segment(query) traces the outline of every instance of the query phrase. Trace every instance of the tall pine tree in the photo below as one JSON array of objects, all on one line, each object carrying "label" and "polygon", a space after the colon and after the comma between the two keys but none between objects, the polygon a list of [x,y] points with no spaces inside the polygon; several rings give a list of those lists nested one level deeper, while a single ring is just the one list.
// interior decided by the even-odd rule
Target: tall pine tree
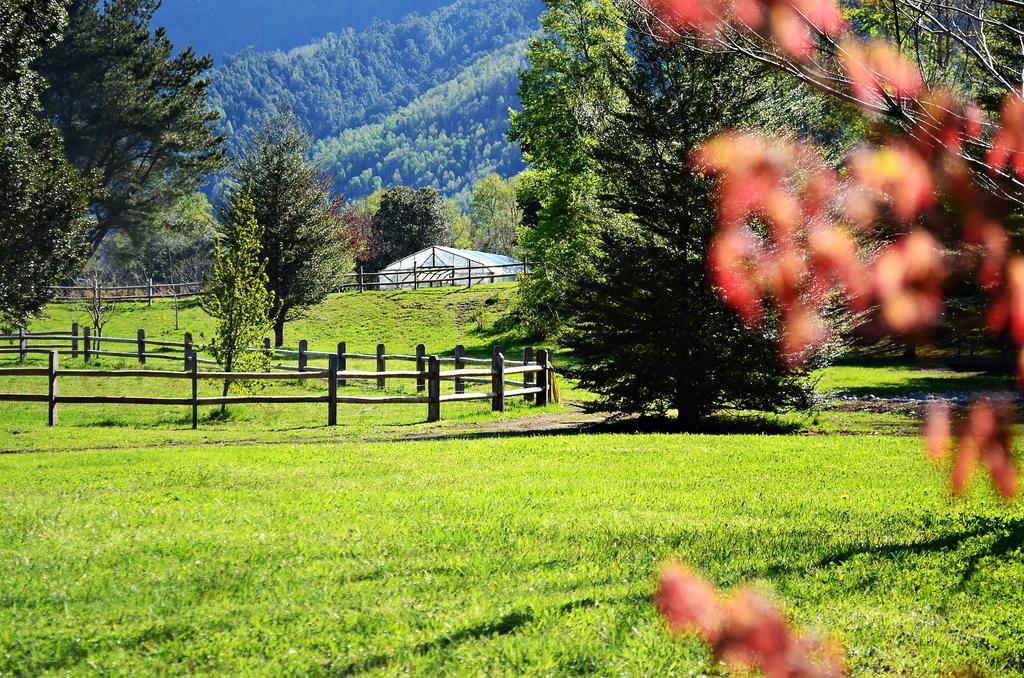
[{"label": "tall pine tree", "polygon": [[277,304],[273,313],[275,344],[283,346],[285,323],[301,316],[306,309],[323,301],[329,293],[339,288],[342,274],[351,271],[353,263],[344,217],[344,200],[332,194],[332,182],[310,159],[310,138],[292,115],[280,115],[271,120],[245,147],[232,173],[233,184],[246,188],[255,204],[256,217],[263,228],[262,253],[266,260],[267,285]]},{"label": "tall pine tree", "polygon": [[[521,233],[532,262],[540,262],[532,277],[547,287],[547,303],[558,311],[565,345],[573,350],[581,385],[601,395],[596,407],[639,414],[674,414],[690,428],[721,408],[770,410],[805,403],[808,385],[802,374],[790,375],[777,358],[773,328],[750,334],[709,285],[707,251],[715,226],[710,181],[692,168],[691,156],[702,142],[726,126],[781,129],[801,116],[784,102],[789,98],[802,107],[814,103],[789,89],[782,98],[779,85],[731,57],[678,49],[647,36],[637,16],[620,13],[613,1],[548,0],[547,33],[531,50],[531,72],[524,79],[523,112],[516,116],[516,129],[536,175],[524,181],[539,199],[539,217]],[[567,249],[565,244],[583,241],[582,249]],[[548,280],[551,271],[568,274]]]}]

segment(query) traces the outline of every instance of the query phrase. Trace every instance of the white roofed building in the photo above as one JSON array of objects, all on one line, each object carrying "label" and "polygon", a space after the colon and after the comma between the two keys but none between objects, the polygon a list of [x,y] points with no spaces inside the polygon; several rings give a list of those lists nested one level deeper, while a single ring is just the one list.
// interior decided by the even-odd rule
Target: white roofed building
[{"label": "white roofed building", "polygon": [[519,275],[525,272],[525,264],[508,256],[441,246],[433,246],[395,261],[380,272],[374,289],[387,290],[412,289],[429,287],[462,286],[516,281]]}]

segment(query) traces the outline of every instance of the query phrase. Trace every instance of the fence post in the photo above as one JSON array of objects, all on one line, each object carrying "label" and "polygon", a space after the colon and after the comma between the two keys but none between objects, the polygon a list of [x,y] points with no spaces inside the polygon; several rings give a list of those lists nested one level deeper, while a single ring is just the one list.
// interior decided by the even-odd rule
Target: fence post
[{"label": "fence post", "polygon": [[191,381],[192,393],[191,397],[192,401],[192,430],[198,430],[198,361],[193,359],[191,363]]},{"label": "fence post", "polygon": [[191,333],[185,333],[184,338],[184,370],[189,371],[190,369],[191,361],[196,358],[195,352],[193,348],[193,337]]},{"label": "fence post", "polygon": [[23,326],[19,328],[19,362],[25,362],[27,356],[28,344],[28,339],[26,335],[26,328]]},{"label": "fence post", "polygon": [[428,422],[432,423],[440,421],[440,361],[437,355],[429,357],[428,370]]},{"label": "fence post", "polygon": [[468,261],[467,272],[467,288],[472,288],[473,280],[473,268],[472,261]]},{"label": "fence post", "polygon": [[271,342],[270,338],[264,338],[263,343],[264,350],[266,354],[269,358],[273,358],[274,354],[271,347]]},{"label": "fence post", "polygon": [[57,383],[59,366],[59,353],[56,351],[51,351],[49,357],[49,362],[48,377],[49,381],[48,400],[48,424],[51,428],[57,426],[58,420],[58,411],[57,407],[58,387]]},{"label": "fence post", "polygon": [[[426,363],[425,344],[418,344],[416,348],[416,370],[421,373],[426,372],[427,365]],[[417,378],[417,391],[422,392],[426,390],[426,381],[423,377]]]},{"label": "fence post", "polygon": [[500,351],[496,350],[492,358],[492,411],[497,412],[505,412],[505,360],[504,355]]},{"label": "fence post", "polygon": [[[377,373],[382,373],[386,372],[386,359],[385,357],[386,349],[384,344],[379,344],[377,348],[376,369]],[[377,389],[386,389],[386,378],[383,376],[377,376]]]},{"label": "fence post", "polygon": [[[523,349],[523,365],[529,367],[534,361],[534,350],[530,346]],[[535,381],[535,373],[530,373],[528,372],[523,374],[523,388],[528,389],[532,387]],[[526,394],[523,399],[527,402],[533,402],[535,399],[533,394]]]},{"label": "fence post", "polygon": [[[455,370],[461,370],[465,369],[465,348],[462,344],[455,346]],[[460,394],[465,393],[465,382],[463,377],[455,377],[455,393]]]},{"label": "fence post", "polygon": [[152,307],[154,294],[153,279],[149,277],[148,284],[148,307]]},{"label": "fence post", "polygon": [[140,365],[146,365],[146,343],[145,330],[140,328],[137,332],[137,342],[138,360]]},{"label": "fence post", "polygon": [[413,278],[414,290],[419,290],[418,268],[417,264],[414,260],[413,265]]},{"label": "fence post", "polygon": [[328,377],[328,426],[332,427],[337,426],[338,384],[338,355],[329,356]]},{"label": "fence post", "polygon": [[361,265],[359,266],[357,283],[358,292],[360,293],[364,292],[363,266]]},{"label": "fence post", "polygon": [[[346,342],[339,342],[337,348],[338,370],[340,372],[347,371],[347,346]],[[338,382],[339,386],[343,387],[347,386],[347,380],[341,378]]]},{"label": "fence post", "polygon": [[548,405],[550,401],[550,375],[547,367],[550,360],[550,352],[545,349],[538,352],[538,357],[537,361],[544,369],[537,373],[538,379],[538,386],[541,390],[537,397],[537,405],[542,407]]},{"label": "fence post", "polygon": [[78,322],[72,322],[71,339],[71,354],[72,359],[77,359],[79,351],[79,338],[80,327]]},{"label": "fence post", "polygon": [[307,371],[308,361],[308,341],[303,339],[299,341],[298,350],[298,367],[300,372],[304,372]]},{"label": "fence post", "polygon": [[91,350],[92,346],[91,337],[91,328],[86,326],[83,330],[83,346],[84,350],[83,354],[84,358],[84,362],[89,363],[91,360]]}]

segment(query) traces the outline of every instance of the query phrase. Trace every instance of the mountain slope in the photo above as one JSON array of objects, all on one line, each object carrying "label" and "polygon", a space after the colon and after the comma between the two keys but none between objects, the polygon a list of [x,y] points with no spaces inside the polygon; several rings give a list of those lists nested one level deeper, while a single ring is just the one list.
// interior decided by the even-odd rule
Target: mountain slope
[{"label": "mountain slope", "polygon": [[262,127],[264,121],[277,110],[293,111],[314,137],[317,160],[338,180],[337,189],[351,199],[361,198],[380,187],[399,184],[434,187],[446,195],[465,200],[474,181],[492,171],[511,177],[523,168],[520,151],[505,140],[509,107],[517,105],[518,71],[523,67],[527,38],[536,31],[543,6],[540,0],[455,0],[426,16],[411,15],[395,23],[377,21],[364,31],[348,30],[289,52],[248,50],[228,58],[212,74],[211,104],[224,112],[226,130],[236,141]]},{"label": "mountain slope", "polygon": [[286,2],[279,0],[165,0],[156,17],[156,24],[166,27],[169,35],[176,45],[192,44],[198,52],[212,54],[219,63],[223,55],[240,51],[248,47],[263,51],[288,49],[309,43],[329,33],[340,33],[347,29],[363,30],[376,20],[397,21],[411,13],[427,14],[449,3],[453,0],[297,0]]},{"label": "mountain slope", "polygon": [[466,203],[473,183],[492,171],[510,177],[524,168],[520,150],[506,141],[505,134],[508,128],[508,109],[517,105],[518,72],[525,64],[526,41],[520,41],[484,57],[451,80],[430,90],[380,123],[349,129],[316,145],[315,154],[325,170],[338,179],[337,189],[349,197],[363,196],[385,185],[402,184],[430,187]]},{"label": "mountain slope", "polygon": [[212,103],[223,110],[231,132],[257,128],[268,114],[281,108],[295,112],[316,139],[334,136],[348,128],[377,123],[431,89],[450,80],[482,58],[530,35],[536,28],[541,8],[540,0],[460,0],[425,17],[411,16],[395,24],[379,22],[360,33],[351,30],[290,52],[259,53],[250,50],[229,58],[213,73]]}]

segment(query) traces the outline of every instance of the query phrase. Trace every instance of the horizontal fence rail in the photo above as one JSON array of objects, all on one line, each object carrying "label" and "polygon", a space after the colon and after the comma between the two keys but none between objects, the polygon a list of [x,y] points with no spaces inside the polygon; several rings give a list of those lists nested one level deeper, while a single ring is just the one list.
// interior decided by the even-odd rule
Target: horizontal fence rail
[{"label": "horizontal fence rail", "polygon": [[[388,353],[384,344],[379,345],[376,353],[349,353],[345,342],[338,343],[336,352],[310,351],[306,340],[300,341],[298,350],[272,349],[268,338],[262,346],[246,350],[264,352],[274,358],[296,361],[297,365],[276,365],[267,372],[227,372],[217,369],[218,361],[198,357],[210,348],[195,343],[187,333],[182,342],[150,341],[140,328],[135,339],[96,336],[87,328],[80,332],[76,322],[70,332],[31,333],[23,330],[16,334],[0,335],[0,342],[16,342],[16,346],[0,347],[0,354],[17,354],[22,362],[30,355],[44,354],[49,356],[48,368],[22,367],[0,369],[0,378],[48,378],[48,393],[0,393],[0,402],[48,403],[50,426],[57,426],[59,405],[142,405],[191,407],[193,428],[197,428],[199,407],[239,404],[326,404],[328,426],[337,426],[339,404],[403,404],[427,406],[427,422],[440,421],[442,403],[490,400],[494,412],[503,412],[508,398],[520,398],[544,407],[554,399],[554,370],[549,350],[524,349],[522,361],[507,360],[501,347],[494,348],[491,359],[467,358],[464,346],[456,346],[453,356],[427,355],[424,344],[417,346],[416,355]],[[60,395],[59,380],[68,379],[123,379],[191,381],[191,397],[146,397],[138,396]],[[326,395],[242,395],[214,397],[199,397],[200,382],[325,382]],[[181,362],[182,370],[63,368],[60,361],[68,357],[88,365],[101,356],[136,359],[141,366],[154,359]],[[375,384],[379,390],[386,389],[389,381],[414,381],[417,395],[347,395],[338,391],[354,382]],[[349,361],[373,361],[375,369],[349,369]],[[388,362],[414,363],[412,368],[388,369]],[[454,382],[454,393],[442,394],[442,383]],[[103,349],[103,345],[133,347],[133,351]],[[487,388],[482,392],[472,392],[467,389],[481,384]],[[321,367],[310,366],[310,359],[327,363]],[[215,369],[201,371],[202,364]]]},{"label": "horizontal fence rail", "polygon": [[[526,262],[508,265],[451,267],[427,267],[374,272],[359,271],[341,276],[342,282],[334,291],[343,292],[393,291],[403,289],[417,289],[464,286],[470,289],[475,285],[517,281],[532,271]],[[123,286],[76,285],[52,287],[52,300],[59,303],[72,303],[98,299],[108,301],[152,303],[156,299],[187,299],[199,296],[204,288],[203,282],[174,282],[160,283],[151,281],[145,285]]]}]

